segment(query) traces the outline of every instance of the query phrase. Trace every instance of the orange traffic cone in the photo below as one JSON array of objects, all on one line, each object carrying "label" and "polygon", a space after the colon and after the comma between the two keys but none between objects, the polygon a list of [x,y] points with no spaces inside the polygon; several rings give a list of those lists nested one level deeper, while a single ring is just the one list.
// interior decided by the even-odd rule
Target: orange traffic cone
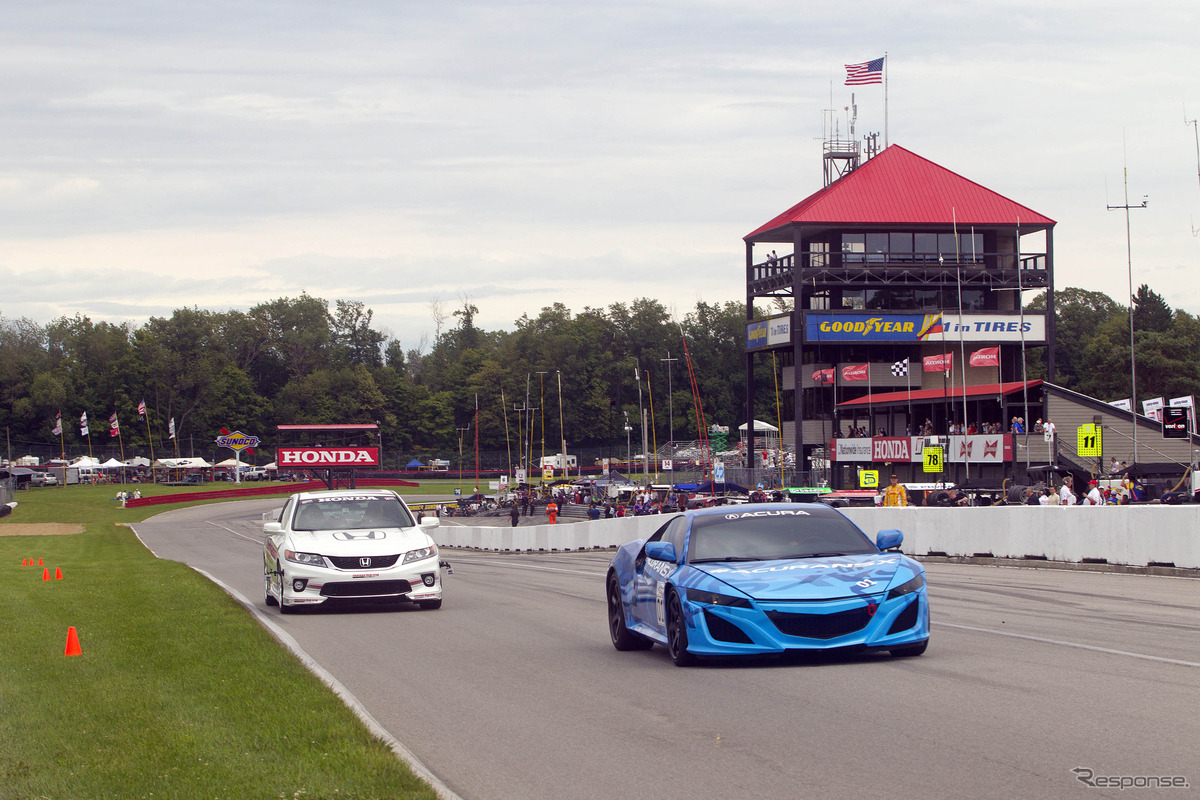
[{"label": "orange traffic cone", "polygon": [[39,566],[43,566],[43,562],[42,558],[39,558],[38,561],[37,565]]},{"label": "orange traffic cone", "polygon": [[48,568],[45,568],[43,572],[43,576],[42,580],[45,581],[49,581],[50,577]]},{"label": "orange traffic cone", "polygon": [[70,626],[68,632],[64,656],[75,656],[82,655],[82,652],[75,626]]},{"label": "orange traffic cone", "polygon": [[55,580],[63,580],[63,575],[61,569],[56,567]]},{"label": "orange traffic cone", "polygon": [[28,561],[27,559],[23,559],[22,566],[28,566]]}]

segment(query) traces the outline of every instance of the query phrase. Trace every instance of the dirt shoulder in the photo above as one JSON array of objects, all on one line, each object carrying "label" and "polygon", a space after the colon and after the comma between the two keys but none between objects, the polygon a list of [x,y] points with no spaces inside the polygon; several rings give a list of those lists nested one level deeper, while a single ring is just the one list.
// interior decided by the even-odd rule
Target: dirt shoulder
[{"label": "dirt shoulder", "polygon": [[0,536],[44,536],[78,534],[84,532],[84,525],[76,523],[7,523],[0,525]]}]

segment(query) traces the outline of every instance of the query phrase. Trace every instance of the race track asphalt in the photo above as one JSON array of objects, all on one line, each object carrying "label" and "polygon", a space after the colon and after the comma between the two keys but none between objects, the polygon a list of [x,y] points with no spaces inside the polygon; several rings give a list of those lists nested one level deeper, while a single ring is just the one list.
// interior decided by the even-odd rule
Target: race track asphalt
[{"label": "race track asphalt", "polygon": [[[1200,783],[1200,637],[1196,619],[1200,583],[1193,579],[948,564],[927,565],[934,634],[927,654],[901,661],[884,655],[723,662],[678,670],[661,649],[620,654],[610,645],[605,621],[604,574],[611,553],[545,553],[533,555],[443,551],[455,572],[445,578],[445,605],[438,611],[401,610],[313,611],[284,617],[263,603],[261,513],[282,504],[277,498],[174,510],[133,526],[156,555],[200,568],[243,595],[355,695],[371,715],[453,791],[466,800],[577,800],[642,796],[661,798],[1021,798],[1194,796]],[[1191,788],[1163,789],[1088,787],[1077,768],[1097,779],[1181,777]]]}]

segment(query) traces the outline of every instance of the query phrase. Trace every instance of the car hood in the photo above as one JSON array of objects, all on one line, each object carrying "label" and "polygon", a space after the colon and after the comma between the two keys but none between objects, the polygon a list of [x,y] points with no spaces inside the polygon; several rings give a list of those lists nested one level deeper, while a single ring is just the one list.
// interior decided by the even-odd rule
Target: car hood
[{"label": "car hood", "polygon": [[[878,594],[886,590],[895,577],[906,579],[917,573],[903,555],[889,552],[863,555],[766,561],[699,564],[691,565],[695,570],[731,586],[757,600],[777,601],[790,600],[816,600]],[[708,583],[700,583],[697,588],[708,588]]]},{"label": "car hood", "polygon": [[289,536],[293,549],[303,552],[311,552],[329,556],[344,556],[401,554],[433,544],[433,540],[419,528],[383,528],[368,530],[292,531]]}]

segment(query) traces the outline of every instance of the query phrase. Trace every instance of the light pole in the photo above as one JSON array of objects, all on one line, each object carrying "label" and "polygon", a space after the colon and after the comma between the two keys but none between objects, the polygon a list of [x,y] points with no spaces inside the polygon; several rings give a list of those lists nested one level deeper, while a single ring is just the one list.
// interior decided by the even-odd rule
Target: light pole
[{"label": "light pole", "polygon": [[377,427],[377,435],[379,446],[379,456],[378,458],[380,471],[383,469],[383,450],[382,437],[381,422],[378,420],[374,420]]},{"label": "light pole", "polygon": [[540,468],[544,465],[545,449],[544,402],[544,380],[543,376],[548,373],[545,371],[538,371],[539,379],[539,401],[540,417],[541,439],[541,453],[539,467]]},{"label": "light pole", "polygon": [[628,419],[628,411],[624,411],[625,422],[624,427],[627,439],[627,457],[626,461],[627,469],[632,468],[631,451],[631,433],[632,429]]},{"label": "light pole", "polygon": [[462,446],[463,433],[471,429],[469,424],[468,426],[455,428],[458,432],[459,448],[459,494],[461,495],[463,472],[463,461]]},{"label": "light pole", "polygon": [[673,410],[672,363],[679,360],[676,358],[671,358],[668,350],[668,357],[659,360],[667,363],[668,367],[669,416],[670,422],[670,442],[672,461],[672,469],[674,469],[674,465],[675,445],[673,431]]},{"label": "light pole", "polygon": [[1129,289],[1129,331],[1131,367],[1131,396],[1133,464],[1136,468],[1138,454],[1137,439],[1137,405],[1136,382],[1136,364],[1134,330],[1134,299],[1132,278],[1130,216],[1129,211],[1135,208],[1147,208],[1148,200],[1145,195],[1140,205],[1130,205],[1128,197],[1127,162],[1123,166],[1125,204],[1116,206],[1108,205],[1107,210],[1124,209],[1126,219],[1128,285]]},{"label": "light pole", "polygon": [[563,409],[561,387],[561,370],[556,370],[558,382],[558,398],[560,422],[560,437],[562,465],[564,474],[564,478],[569,478],[569,468],[566,450],[565,430],[563,426]]}]

